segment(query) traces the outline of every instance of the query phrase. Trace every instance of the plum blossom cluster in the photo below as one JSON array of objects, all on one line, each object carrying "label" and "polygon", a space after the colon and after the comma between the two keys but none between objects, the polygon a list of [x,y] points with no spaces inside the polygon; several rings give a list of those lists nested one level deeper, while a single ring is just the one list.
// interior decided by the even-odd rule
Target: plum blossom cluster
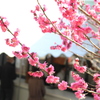
[{"label": "plum blossom cluster", "polygon": [[73,71],[72,76],[75,80],[75,82],[71,83],[71,88],[74,90],[82,90],[83,88],[83,90],[87,89],[88,85],[84,80],[84,79],[80,77],[76,74],[75,74]]},{"label": "plum blossom cluster", "polygon": [[[6,17],[4,17],[0,16],[0,26],[2,31],[5,32],[7,31],[7,27],[9,24],[9,23],[6,19]],[[4,22],[4,20],[5,20],[5,21]]]},{"label": "plum blossom cluster", "polygon": [[74,67],[75,69],[81,73],[85,73],[87,69],[87,68],[88,67],[84,66],[77,65],[75,62]]},{"label": "plum blossom cluster", "polygon": [[[19,43],[18,39],[17,38],[18,35],[20,31],[18,30],[20,29],[15,29],[17,30],[13,33],[15,34],[10,33],[14,36],[12,39],[6,39],[6,44],[13,47],[17,46]],[[8,28],[9,24],[9,23],[6,19],[6,17],[0,17],[0,25],[1,29],[3,32],[10,31]]]},{"label": "plum blossom cluster", "polygon": [[93,75],[93,79],[96,83],[98,86],[100,83],[100,74],[96,73]]},{"label": "plum blossom cluster", "polygon": [[[37,65],[37,66],[41,71],[37,71],[37,72],[32,72],[30,71],[30,72],[28,72],[28,73],[30,76],[39,77],[39,78],[42,77],[45,74],[43,73],[45,71],[46,72],[48,73],[48,75],[46,79],[46,82],[50,84],[57,84],[58,85],[58,87],[60,90],[66,90],[67,88],[69,86],[67,85],[68,83],[64,81],[60,82],[60,78],[53,75],[56,72],[54,71],[54,66],[50,65],[48,67],[46,67],[47,66],[47,63],[44,62],[43,64],[39,62]],[[34,65],[34,62],[31,62],[31,65]],[[42,71],[44,71],[42,72]],[[37,63],[37,62],[36,63]],[[35,66],[36,66],[36,65]]]},{"label": "plum blossom cluster", "polygon": [[53,76],[54,75],[49,75],[48,77],[47,75],[46,82],[49,83],[58,83],[59,81],[59,77]]},{"label": "plum blossom cluster", "polygon": [[21,48],[21,51],[13,51],[13,53],[16,57],[20,59],[28,57],[28,53],[30,48],[26,46],[23,44]]},{"label": "plum blossom cluster", "polygon": [[34,72],[29,71],[28,74],[31,76],[35,77],[39,77],[39,78],[43,76],[44,75],[42,71],[38,71]]},{"label": "plum blossom cluster", "polygon": [[[68,83],[64,81],[60,82],[60,78],[53,75],[56,72],[54,71],[54,66],[50,65],[47,67],[47,63],[45,62],[44,63],[41,63],[36,61],[36,63],[34,64],[34,61],[33,61],[30,63],[30,61],[29,61],[30,64],[34,66],[37,66],[41,71],[37,71],[37,72],[28,72],[28,73],[30,76],[39,77],[39,78],[42,77],[45,74],[43,73],[45,71],[46,73],[48,73],[48,76],[47,76],[46,81],[47,83],[52,84],[54,83],[54,84],[57,84],[58,85],[58,87],[60,90],[66,90],[67,89],[68,85],[67,85]],[[35,58],[35,57],[34,57]],[[31,60],[32,60],[32,59]],[[36,65],[37,64],[37,65]],[[42,71],[43,71],[43,72]]]},{"label": "plum blossom cluster", "polygon": [[64,81],[60,82],[60,78],[52,75],[48,76],[47,75],[46,82],[50,84],[51,84],[55,83],[53,84],[57,84],[59,90],[66,90],[68,86],[68,83],[67,82],[63,80]]},{"label": "plum blossom cluster", "polygon": [[[54,31],[55,33],[56,31],[50,24],[50,22],[42,13],[38,14],[37,13],[41,11],[40,7],[37,5],[34,11],[32,9],[31,12],[32,14],[33,12],[34,18],[39,24],[39,28],[40,27],[43,33],[49,32],[50,33]],[[43,8],[44,13],[46,10],[47,10],[45,5]],[[57,23],[55,22],[57,21],[52,21],[53,24]]]},{"label": "plum blossom cluster", "polygon": [[[71,83],[71,87],[69,87],[73,90],[78,91],[76,92],[75,93],[76,97],[80,99],[84,99],[85,97],[85,93],[84,93],[87,88],[88,90],[88,85],[84,80],[84,79],[79,76],[79,75],[74,73],[73,71],[71,74],[73,78],[75,81],[76,82]],[[95,73],[94,75],[93,73],[93,80],[96,84],[96,88],[92,90],[90,88],[90,91],[94,91],[96,93],[92,93],[94,100],[99,100],[100,98],[100,74],[99,73]],[[82,73],[86,72],[86,65],[84,69],[83,67],[80,71],[79,64],[79,59],[77,58],[75,59],[76,63],[75,62],[74,67],[78,72]]]},{"label": "plum blossom cluster", "polygon": [[[15,36],[11,39],[6,39],[6,44],[13,47],[17,46],[19,43],[18,39],[15,37],[18,35],[19,31],[18,29],[14,32],[13,36]],[[6,17],[0,17],[0,26],[2,31],[5,32],[8,30],[9,31],[7,27],[9,26],[9,23],[6,19]]]},{"label": "plum blossom cluster", "polygon": [[[60,50],[65,51],[71,47],[72,46],[72,42],[74,42],[74,41],[80,44],[85,40],[88,40],[87,36],[90,32],[91,33],[91,37],[95,38],[100,39],[100,26],[99,28],[100,22],[100,0],[94,0],[95,5],[91,7],[89,6],[91,5],[85,5],[84,3],[80,2],[77,0],[55,0],[61,13],[63,18],[59,18],[58,21],[52,21],[47,17],[46,17],[45,13],[47,9],[45,5],[41,8],[38,4],[35,8],[35,10],[31,10],[31,12],[34,16],[35,21],[37,21],[43,33],[52,33],[59,34],[62,40],[62,44],[60,45],[52,46],[51,49],[56,49]],[[41,71],[33,72],[28,72],[28,73],[30,76],[39,77],[39,78],[43,76],[45,74],[42,72],[46,72],[47,74],[46,82],[50,84],[57,84],[59,90],[65,90],[68,88],[73,89],[71,90],[75,91],[75,94],[78,99],[84,99],[86,94],[84,93],[87,89],[89,92],[88,85],[84,80],[84,79],[79,76],[79,75],[72,72],[72,76],[75,82],[71,83],[69,87],[68,84],[68,83],[63,80],[64,81],[60,82],[60,78],[53,75],[55,73],[53,65],[48,65],[45,61],[44,63],[40,63],[36,53],[32,52],[33,53],[29,53],[29,49],[31,49],[24,44],[21,44],[17,38],[18,34],[20,32],[18,28],[13,35],[12,33],[8,28],[9,23],[6,19],[5,17],[0,17],[0,27],[3,32],[9,31],[10,32],[13,36],[13,38],[11,39],[6,39],[6,44],[13,47],[17,46],[19,43],[21,46],[21,51],[13,51],[13,53],[16,57],[20,59],[25,58],[27,57],[30,65],[38,67],[40,70]],[[91,90],[94,98],[94,100],[100,100],[100,74],[98,73],[97,73],[93,75],[93,80],[95,81],[96,85],[96,86],[95,90]],[[87,71],[87,67],[85,66],[80,66],[79,63],[79,59],[75,59],[74,67],[77,71],[81,73],[85,73]],[[97,27],[97,32],[93,31],[92,29],[87,22],[87,21],[91,21],[91,17],[93,22],[92,25],[93,25]],[[85,12],[84,10],[84,14],[79,13],[79,9],[80,5],[87,11]],[[66,23],[66,21],[69,21],[69,24]],[[88,17],[84,16],[87,15],[88,15]]]},{"label": "plum blossom cluster", "polygon": [[33,66],[37,66],[37,65],[39,62],[39,58],[38,58],[36,53],[31,53],[29,57],[28,58],[29,64]]},{"label": "plum blossom cluster", "polygon": [[91,10],[91,6],[88,4],[84,7],[86,7],[86,11],[92,16],[99,21],[100,21],[100,15],[97,13],[100,13],[100,0],[94,0],[94,5],[93,5]]},{"label": "plum blossom cluster", "polygon": [[[34,18],[38,23],[43,33],[49,33],[47,32],[52,33],[50,32],[56,33],[60,35],[63,42],[62,44],[65,45],[64,47],[60,46],[55,46],[51,48],[53,49],[63,48],[62,49],[62,51],[66,51],[65,50],[70,48],[72,43],[71,42],[67,40],[68,39],[63,37],[66,36],[81,44],[83,43],[81,42],[87,39],[84,34],[93,33],[91,27],[89,27],[87,23],[86,24],[87,19],[85,15],[79,14],[77,10],[78,10],[79,2],[77,0],[71,1],[73,0],[64,1],[66,0],[55,0],[55,1],[57,4],[59,8],[59,9],[61,12],[63,18],[59,18],[58,21],[50,21],[49,18],[48,18],[45,16],[44,15],[41,11],[40,7],[37,5],[35,9],[35,10],[30,11],[33,13],[34,17]],[[65,20],[69,22],[70,24],[65,23]],[[55,27],[54,27],[50,24],[52,23]],[[84,25],[88,27],[83,27]],[[47,10],[43,11],[46,12],[46,11]],[[42,30],[46,29],[45,30],[45,31]],[[38,6],[38,10],[37,8]],[[57,28],[58,30],[56,30]],[[57,31],[59,30],[59,32]],[[58,33],[60,32],[60,34]]]},{"label": "plum blossom cluster", "polygon": [[71,89],[75,91],[76,91],[75,94],[78,99],[84,99],[85,97],[84,89],[85,91],[88,87],[88,84],[85,82],[83,78],[82,78],[77,74],[73,72],[71,74],[73,78],[75,81],[76,82],[71,83]]},{"label": "plum blossom cluster", "polygon": [[[70,41],[65,40],[67,39],[63,39],[62,45],[51,46],[50,49],[53,50],[60,50],[64,52],[65,52],[72,46],[72,42]],[[64,45],[64,46],[63,47],[63,45]]]},{"label": "plum blossom cluster", "polygon": [[85,99],[85,96],[84,91],[78,90],[80,91],[75,92],[75,96],[79,99]]},{"label": "plum blossom cluster", "polygon": [[[91,16],[95,19],[96,19],[92,24],[97,26],[98,27],[98,31],[100,32],[100,27],[97,25],[96,25],[97,22],[100,26],[100,13],[99,15],[100,11],[100,1],[98,0],[94,0],[94,4],[95,5],[91,6],[88,4],[83,4],[85,3],[80,1],[80,2],[77,0],[67,0],[69,1],[61,0],[55,0],[55,2],[56,2],[58,6],[60,11],[61,11],[63,18],[67,19],[70,23],[71,27],[70,27],[71,29],[73,34],[72,38],[76,41],[80,43],[82,43],[82,41],[88,39],[83,35],[86,34],[91,33],[93,37],[99,39],[100,37],[99,33],[94,31],[92,30],[90,26],[89,26],[87,22],[89,21],[91,22],[90,18],[91,20],[91,18],[86,17],[85,15]],[[78,9],[80,6],[81,5],[83,9],[86,9],[83,11],[86,11],[84,16],[82,13],[80,14]],[[82,27],[85,26],[87,27]],[[94,22],[96,21],[96,23]]]},{"label": "plum blossom cluster", "polygon": [[[54,33],[58,33],[56,29],[57,28],[61,30],[66,30],[61,33],[64,35],[68,35],[70,38],[71,34],[69,34],[70,32],[69,28],[70,30],[70,26],[65,24],[63,21],[64,20],[60,18],[58,19],[59,21],[60,22],[56,21],[51,21],[45,17],[43,13],[41,11],[40,7],[37,5],[35,9],[36,10],[31,10],[31,14],[32,12],[34,16],[34,19],[38,22],[39,26],[41,29],[43,33],[49,33],[47,32],[52,33],[50,32]],[[72,44],[73,43],[62,36],[61,37],[62,41],[62,45],[51,46],[51,49],[56,50],[54,49],[58,49],[64,51],[65,51],[71,47]],[[43,10],[45,12],[46,12],[46,8],[43,7],[43,9],[45,9],[45,11]],[[52,26],[51,23],[55,25],[55,27]]]},{"label": "plum blossom cluster", "polygon": [[21,30],[17,29],[16,30],[13,35],[14,37],[12,39],[6,38],[8,39],[4,39],[6,40],[6,44],[10,46],[15,47],[18,45],[19,45],[19,39],[18,41],[17,37],[20,31]]},{"label": "plum blossom cluster", "polygon": [[6,44],[10,46],[15,47],[19,44],[19,40],[15,37],[11,39],[8,38],[4,40],[6,40]]},{"label": "plum blossom cluster", "polygon": [[85,66],[80,66],[79,64],[79,60],[76,58],[74,65],[74,67],[77,71],[81,73],[85,73],[87,69],[87,67]]},{"label": "plum blossom cluster", "polygon": [[71,74],[74,80],[77,81],[81,79],[83,79],[77,74],[75,74],[72,70]]},{"label": "plum blossom cluster", "polygon": [[64,81],[62,81],[62,82],[58,84],[58,89],[61,90],[66,90],[68,87],[68,83]]},{"label": "plum blossom cluster", "polygon": [[94,100],[99,100],[100,98],[100,88],[99,86],[96,90],[97,94],[94,94],[93,92]]}]

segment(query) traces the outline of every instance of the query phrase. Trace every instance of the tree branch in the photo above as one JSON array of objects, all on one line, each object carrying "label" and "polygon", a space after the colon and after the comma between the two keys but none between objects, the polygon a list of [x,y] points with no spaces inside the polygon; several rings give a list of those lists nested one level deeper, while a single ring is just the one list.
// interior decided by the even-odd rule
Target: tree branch
[{"label": "tree branch", "polygon": [[90,15],[84,10],[80,7],[78,7],[79,10],[87,16],[93,20],[98,24],[100,25],[100,21],[96,20],[95,18]]}]

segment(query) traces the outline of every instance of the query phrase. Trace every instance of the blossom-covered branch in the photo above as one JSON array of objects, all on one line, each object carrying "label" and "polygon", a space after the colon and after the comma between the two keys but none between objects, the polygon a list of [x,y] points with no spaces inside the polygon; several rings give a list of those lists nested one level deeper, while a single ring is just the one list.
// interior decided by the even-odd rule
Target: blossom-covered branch
[{"label": "blossom-covered branch", "polygon": [[[56,31],[53,33],[57,32],[55,33],[58,34],[64,37],[77,45],[81,47],[92,54],[94,54],[94,55],[99,57],[99,55],[95,54],[97,53],[92,52],[83,46],[82,45],[71,38],[70,38],[64,34],[63,34],[58,30],[54,24],[56,23],[54,23],[49,19],[44,10],[40,4],[38,0],[37,0],[38,4],[40,7],[43,13],[47,19],[48,22],[49,20],[49,24],[51,24],[54,28]],[[97,48],[100,49],[100,48],[96,46],[93,42],[91,42],[89,38],[88,38],[91,43]],[[37,14],[36,13],[36,11],[32,11],[33,15]],[[68,47],[67,49],[69,49]],[[38,9],[39,9],[39,8],[38,7]],[[38,11],[38,10],[37,9],[37,11]],[[42,28],[42,27],[41,26],[41,28]],[[67,29],[66,28],[66,30],[67,30]],[[85,34],[85,36],[86,36],[86,35]],[[71,47],[71,46],[70,45],[70,47]]]},{"label": "blossom-covered branch", "polygon": [[[37,1],[38,5],[36,6],[35,10],[31,10],[32,14],[33,13],[35,21],[37,21],[43,33],[53,33],[58,34],[61,38],[63,42],[62,41],[62,45],[52,46],[51,49],[58,49],[64,51],[64,52],[69,49],[72,45],[72,43],[74,43],[82,48],[87,51],[95,57],[100,57],[100,55],[96,53],[91,51],[82,45],[85,40],[88,40],[92,45],[94,47],[99,50],[100,50],[100,48],[93,43],[90,39],[89,35],[90,33],[92,38],[93,37],[97,39],[100,39],[100,34],[99,36],[100,30],[99,28],[97,33],[89,26],[87,22],[88,18],[86,17],[88,17],[94,21],[99,27],[100,23],[100,17],[98,13],[96,12],[99,12],[100,14],[100,7],[99,9],[100,3],[100,1],[99,0],[95,0],[94,11],[91,11],[88,5],[86,7],[86,11],[83,10],[85,9],[80,8],[80,3],[76,0],[55,0],[58,6],[63,18],[59,18],[59,21],[51,21],[45,12],[46,12],[46,7],[44,6],[42,7],[38,0]],[[20,32],[18,28],[14,33],[10,31],[10,30],[8,27],[9,24],[5,17],[0,17],[0,26],[2,31],[5,32],[7,31],[14,36],[13,37],[12,39],[6,39],[6,44],[10,46],[14,47],[20,44],[21,46],[21,51],[13,51],[13,53],[18,59],[27,58],[30,65],[33,66],[37,67],[41,70],[36,72],[29,71],[28,73],[30,76],[39,77],[39,78],[43,76],[45,72],[47,74],[46,78],[46,82],[49,84],[56,84],[59,90],[65,90],[68,88],[73,89],[71,90],[75,91],[75,94],[78,99],[84,99],[86,95],[86,92],[91,93],[92,93],[95,100],[100,100],[100,75],[99,71],[94,72],[96,73],[91,73],[91,70],[85,65],[80,66],[80,59],[76,58],[74,63],[73,65],[74,69],[80,73],[84,74],[86,73],[90,74],[93,78],[94,83],[95,81],[95,85],[93,88],[89,88],[89,85],[84,79],[74,72],[70,73],[74,80],[75,81],[70,84],[67,83],[69,82],[64,81],[60,81],[60,78],[54,75],[55,71],[54,67],[51,63],[49,66],[47,62],[41,63],[40,63],[36,53],[35,52],[29,53],[30,48],[20,42],[17,38],[18,34]],[[67,20],[71,24],[66,24],[63,19]],[[77,12],[80,10],[82,13]],[[91,59],[87,57],[87,59]],[[95,25],[94,22],[93,25]],[[38,14],[36,13],[39,12]]]}]

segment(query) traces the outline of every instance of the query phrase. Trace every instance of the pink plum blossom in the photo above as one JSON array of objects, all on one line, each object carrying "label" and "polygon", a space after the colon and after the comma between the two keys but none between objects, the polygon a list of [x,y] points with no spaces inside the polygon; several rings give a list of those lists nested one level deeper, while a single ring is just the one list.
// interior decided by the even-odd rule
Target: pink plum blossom
[{"label": "pink plum blossom", "polygon": [[40,9],[39,5],[36,5],[36,11],[40,11]]},{"label": "pink plum blossom", "polygon": [[10,45],[10,39],[5,39],[7,45]]},{"label": "pink plum blossom", "polygon": [[100,96],[97,94],[93,94],[93,96],[94,100],[100,100]]},{"label": "pink plum blossom", "polygon": [[58,77],[51,75],[49,76],[47,76],[46,81],[48,83],[56,83],[54,84],[59,83],[59,77]]},{"label": "pink plum blossom", "polygon": [[50,75],[54,74],[54,66],[50,65],[49,66],[49,67],[44,70]]},{"label": "pink plum blossom", "polygon": [[99,79],[100,75],[100,74],[96,73],[93,75],[93,80],[97,83],[95,84],[100,84],[100,77]]},{"label": "pink plum blossom", "polygon": [[100,4],[95,4],[94,6],[94,10],[97,12],[100,12]]},{"label": "pink plum blossom", "polygon": [[54,83],[59,83],[60,79],[59,77],[55,76],[54,79]]},{"label": "pink plum blossom", "polygon": [[74,80],[77,81],[81,79],[83,79],[77,74],[75,74],[72,70],[71,74]]},{"label": "pink plum blossom", "polygon": [[62,47],[61,50],[61,51],[66,52],[67,48],[66,47]]},{"label": "pink plum blossom", "polygon": [[47,9],[46,5],[43,5],[43,11],[46,11]]},{"label": "pink plum blossom", "polygon": [[6,44],[10,46],[15,47],[19,44],[19,40],[18,39],[14,37],[15,38],[9,39],[4,39],[6,40]]},{"label": "pink plum blossom", "polygon": [[30,56],[28,59],[30,65],[35,66],[36,66],[39,61],[38,57],[35,57],[33,60]]},{"label": "pink plum blossom", "polygon": [[76,92],[75,91],[75,96],[80,100],[81,99],[85,99],[85,94],[82,93],[84,92],[80,90]]},{"label": "pink plum blossom", "polygon": [[58,84],[58,89],[61,90],[66,90],[68,86],[67,85],[68,83],[64,81],[62,81],[62,82]]},{"label": "pink plum blossom", "polygon": [[98,88],[97,88],[96,92],[100,94],[100,87]]},{"label": "pink plum blossom", "polygon": [[97,89],[95,94],[93,93],[94,100],[100,100],[100,87],[98,88]]},{"label": "pink plum blossom", "polygon": [[47,75],[46,82],[49,83],[54,83],[54,76],[52,75],[48,76]]},{"label": "pink plum blossom", "polygon": [[81,73],[85,73],[87,69],[87,67],[85,66],[79,66],[79,65],[75,63],[74,66],[75,69]]},{"label": "pink plum blossom", "polygon": [[43,76],[43,72],[39,71],[33,72],[29,71],[28,74],[31,76],[35,77],[39,77],[39,78]]},{"label": "pink plum blossom", "polygon": [[12,52],[15,56],[16,57],[20,59],[22,58],[22,56],[21,52],[17,51],[14,51]]},{"label": "pink plum blossom", "polygon": [[43,76],[43,72],[41,71],[35,71],[37,72],[33,72],[32,75],[32,76],[36,77],[40,77],[39,78]]},{"label": "pink plum blossom", "polygon": [[31,51],[30,56],[33,58],[37,57],[37,53],[33,52],[32,53]]},{"label": "pink plum blossom", "polygon": [[31,77],[32,75],[32,71],[28,71],[28,73]]},{"label": "pink plum blossom", "polygon": [[75,82],[71,83],[71,89],[74,90],[82,90],[83,88],[83,90],[86,89],[87,89],[88,85],[83,79],[81,79]]},{"label": "pink plum blossom", "polygon": [[[8,31],[7,30],[7,26],[8,28],[9,22],[7,20],[5,21],[0,20],[0,22],[1,30],[4,32]],[[5,19],[3,16],[2,19]]]},{"label": "pink plum blossom", "polygon": [[22,58],[27,58],[29,56],[28,53],[24,52],[21,52],[22,56]]},{"label": "pink plum blossom", "polygon": [[20,59],[25,58],[29,56],[26,52],[18,51],[13,51],[12,53],[18,58]]},{"label": "pink plum blossom", "polygon": [[29,49],[31,48],[27,47],[23,44],[22,47],[22,51],[25,52],[29,52]]},{"label": "pink plum blossom", "polygon": [[17,28],[13,35],[14,35],[14,37],[18,36],[18,35],[20,31],[18,28]]},{"label": "pink plum blossom", "polygon": [[46,69],[47,63],[45,62],[43,63],[38,63],[38,67],[41,69]]}]

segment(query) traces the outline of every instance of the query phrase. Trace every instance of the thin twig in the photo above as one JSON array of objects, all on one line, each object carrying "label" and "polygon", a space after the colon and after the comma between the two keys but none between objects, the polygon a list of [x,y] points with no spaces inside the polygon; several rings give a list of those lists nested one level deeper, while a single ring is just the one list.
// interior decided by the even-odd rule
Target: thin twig
[{"label": "thin twig", "polygon": [[[84,35],[93,46],[99,50],[100,50],[100,48],[92,42],[88,36],[84,33],[83,32]],[[80,27],[79,27],[79,28],[83,29]]]}]

